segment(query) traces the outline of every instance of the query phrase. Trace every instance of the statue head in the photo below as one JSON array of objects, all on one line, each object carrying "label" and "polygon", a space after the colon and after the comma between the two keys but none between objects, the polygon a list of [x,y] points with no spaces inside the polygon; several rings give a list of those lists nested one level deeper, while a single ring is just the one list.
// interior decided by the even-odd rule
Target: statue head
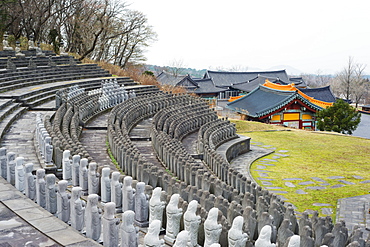
[{"label": "statue head", "polygon": [[56,179],[55,175],[53,174],[47,174],[45,177],[47,186],[52,187],[55,185]]},{"label": "statue head", "polygon": [[122,224],[121,226],[124,230],[129,231],[133,229],[134,228],[133,223],[134,225],[134,219],[135,215],[134,211],[130,210],[128,210],[123,213],[122,214]]},{"label": "statue head", "polygon": [[22,157],[18,157],[16,158],[15,159],[16,167],[19,168],[17,167],[21,168],[23,166],[24,158]]},{"label": "statue head", "polygon": [[84,158],[83,157],[80,161],[80,167],[82,168],[86,168],[88,163],[88,159]]},{"label": "statue head", "polygon": [[70,155],[70,151],[68,150],[64,150],[63,153],[63,160],[68,159],[69,159]]},{"label": "statue head", "polygon": [[272,229],[270,225],[265,225],[261,230],[260,235],[259,233],[258,239],[264,240],[270,242],[271,235]]},{"label": "statue head", "polygon": [[119,181],[120,176],[120,172],[115,171],[115,172],[112,173],[112,181]]},{"label": "statue head", "polygon": [[71,193],[72,191],[72,200],[75,201],[81,197],[82,189],[81,187],[73,187]]},{"label": "statue head", "polygon": [[173,194],[170,199],[169,205],[173,207],[177,207],[179,202],[180,195],[178,194]]},{"label": "statue head", "polygon": [[40,179],[44,178],[45,174],[45,170],[43,169],[38,169],[36,172],[37,179]]},{"label": "statue head", "polygon": [[300,236],[298,235],[293,235],[292,237],[291,235],[289,242],[288,247],[299,247],[300,245]]},{"label": "statue head", "polygon": [[115,213],[116,204],[113,202],[109,202],[104,205],[104,215],[103,217],[107,219],[114,219]]},{"label": "statue head", "polygon": [[0,156],[6,156],[7,149],[5,147],[1,147],[0,150]]},{"label": "statue head", "polygon": [[160,232],[161,222],[160,220],[154,220],[150,223],[149,227],[148,232],[149,235],[153,235],[155,236],[159,235]]},{"label": "statue head", "polygon": [[188,243],[190,240],[190,235],[188,231],[184,230],[179,233],[178,234],[176,238],[176,241],[174,246],[179,246],[177,247],[185,246],[189,246]]},{"label": "statue head", "polygon": [[143,182],[138,182],[136,186],[137,195],[138,194],[144,193],[145,187],[145,183]]},{"label": "statue head", "polygon": [[195,214],[198,206],[198,202],[196,200],[192,200],[189,204],[187,210],[187,211]]},{"label": "statue head", "polygon": [[15,159],[16,154],[13,152],[9,152],[8,154],[7,152],[7,157],[8,163],[14,161]]},{"label": "statue head", "polygon": [[33,169],[33,163],[28,163],[25,165],[25,169],[26,173],[32,173]]},{"label": "statue head", "polygon": [[108,167],[104,167],[102,170],[102,177],[108,177],[109,179],[110,172],[110,168]]},{"label": "statue head", "polygon": [[152,203],[158,203],[160,202],[160,198],[162,190],[162,188],[161,187],[157,187],[153,190],[152,195],[152,197],[150,201]]},{"label": "statue head", "polygon": [[73,160],[73,164],[79,164],[80,160],[80,155],[73,155],[72,160]]},{"label": "statue head", "polygon": [[92,206],[97,206],[98,204],[98,195],[96,194],[90,194],[87,199],[88,199],[88,203]]},{"label": "statue head", "polygon": [[88,170],[89,168],[89,172],[95,172],[97,167],[97,163],[93,162],[92,161],[89,165],[89,166]]},{"label": "statue head", "polygon": [[67,190],[68,182],[69,181],[64,180],[60,180],[58,183],[58,191],[61,193],[65,192]]},{"label": "statue head", "polygon": [[238,231],[242,231],[244,220],[242,216],[238,216],[234,218],[231,229],[238,230]]}]

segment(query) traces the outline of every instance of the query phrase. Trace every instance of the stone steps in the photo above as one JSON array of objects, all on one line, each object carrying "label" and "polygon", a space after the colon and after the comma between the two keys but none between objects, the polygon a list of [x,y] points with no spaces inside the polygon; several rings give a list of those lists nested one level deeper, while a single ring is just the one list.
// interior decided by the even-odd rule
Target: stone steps
[{"label": "stone steps", "polygon": [[4,117],[0,123],[0,138],[4,138],[3,137],[8,129],[10,128],[14,121],[15,121],[24,113],[28,110],[26,107],[20,107],[18,103],[18,106],[11,107],[13,108],[1,116],[5,116]]}]

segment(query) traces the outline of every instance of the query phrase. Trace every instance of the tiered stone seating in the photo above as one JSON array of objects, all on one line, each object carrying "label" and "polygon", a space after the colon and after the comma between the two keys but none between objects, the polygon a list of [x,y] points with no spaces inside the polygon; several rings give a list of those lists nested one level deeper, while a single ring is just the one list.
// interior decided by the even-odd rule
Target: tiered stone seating
[{"label": "tiered stone seating", "polygon": [[[50,53],[45,57],[36,57],[36,54],[30,53],[26,54],[26,57],[22,58],[14,58],[15,54],[15,52],[11,59],[11,61],[15,64],[17,68],[26,67],[28,67],[30,62],[31,57],[32,55],[32,60],[35,65],[38,66],[48,66],[49,60],[49,56],[52,56],[52,61],[57,65],[65,65],[70,64],[71,60],[72,58],[74,62],[74,63],[81,64],[81,62],[76,59],[72,57],[66,56],[57,56],[56,57],[54,53]],[[0,69],[6,69],[7,67],[8,57],[1,57],[1,54],[0,57]]]}]

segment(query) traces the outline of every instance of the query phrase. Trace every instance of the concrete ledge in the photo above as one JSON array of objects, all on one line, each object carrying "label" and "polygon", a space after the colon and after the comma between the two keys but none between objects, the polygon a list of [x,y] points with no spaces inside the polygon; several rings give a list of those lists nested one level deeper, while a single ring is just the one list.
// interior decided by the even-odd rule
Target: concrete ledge
[{"label": "concrete ledge", "polygon": [[223,158],[229,162],[235,158],[241,155],[250,151],[250,137],[243,136],[239,135],[239,138],[234,139],[223,144],[219,146],[216,150]]}]

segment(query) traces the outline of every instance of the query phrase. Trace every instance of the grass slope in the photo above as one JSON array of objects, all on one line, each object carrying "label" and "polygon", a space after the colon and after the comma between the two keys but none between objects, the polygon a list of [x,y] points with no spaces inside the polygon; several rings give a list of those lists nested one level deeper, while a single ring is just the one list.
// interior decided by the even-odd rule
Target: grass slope
[{"label": "grass slope", "polygon": [[[252,142],[258,142],[275,147],[279,150],[288,150],[289,156],[277,159],[276,166],[267,166],[269,177],[275,179],[272,186],[282,187],[284,191],[288,191],[288,194],[282,195],[297,207],[297,211],[302,212],[307,209],[318,210],[323,207],[312,206],[313,203],[329,203],[334,213],[330,216],[335,216],[335,212],[337,200],[341,198],[350,197],[359,195],[368,194],[370,189],[370,183],[361,184],[359,181],[370,180],[370,140],[343,135],[325,134],[321,132],[311,132],[299,130],[285,131],[267,131],[284,128],[264,124],[238,121],[232,121],[236,123],[238,133],[252,138]],[[322,183],[316,182],[311,177],[319,177],[327,182],[325,190],[314,190],[306,189],[307,186],[323,186]],[[302,178],[302,181],[290,181],[297,187],[291,188],[286,186],[283,178]],[[257,165],[264,165],[259,161],[255,161],[251,167],[251,173],[254,178],[258,178]],[[343,176],[343,180],[354,183],[353,185],[347,185],[335,179],[327,179],[332,176]],[[314,181],[315,183],[308,185],[299,185],[298,183],[305,181]],[[301,195],[296,193],[299,188],[309,193]],[[345,186],[338,188],[330,188],[331,186],[340,184]],[[277,154],[272,154],[263,158],[269,159]],[[364,179],[357,179],[352,176],[360,176]],[[259,184],[262,185],[260,180],[256,179]]]}]

